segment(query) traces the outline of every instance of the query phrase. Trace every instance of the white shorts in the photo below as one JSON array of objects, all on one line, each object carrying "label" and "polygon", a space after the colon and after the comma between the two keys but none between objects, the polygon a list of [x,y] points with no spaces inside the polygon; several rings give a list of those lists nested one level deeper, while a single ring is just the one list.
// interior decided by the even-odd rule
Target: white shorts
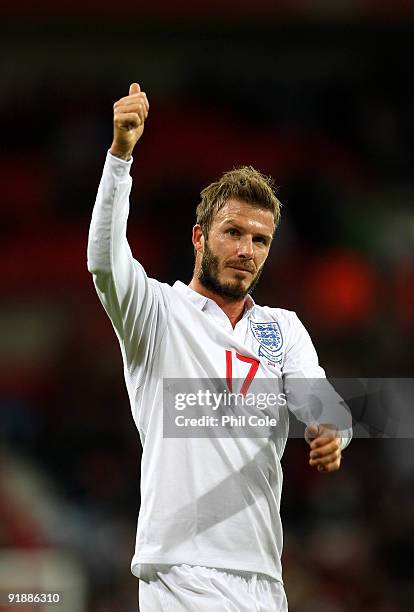
[{"label": "white shorts", "polygon": [[148,565],[139,583],[139,612],[287,612],[288,608],[286,597],[282,583],[262,574],[180,564],[175,566],[157,565]]}]

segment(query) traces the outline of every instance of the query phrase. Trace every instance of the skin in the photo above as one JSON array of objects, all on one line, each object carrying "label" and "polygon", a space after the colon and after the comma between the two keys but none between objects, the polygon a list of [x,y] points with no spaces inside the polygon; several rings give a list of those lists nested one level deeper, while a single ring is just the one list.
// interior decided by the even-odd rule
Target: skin
[{"label": "skin", "polygon": [[[229,199],[216,214],[212,222],[207,241],[204,236],[201,228],[198,224],[194,226],[192,239],[196,254],[193,277],[189,285],[192,289],[213,300],[219,305],[228,317],[233,327],[242,317],[245,305],[245,297],[260,274],[268,255],[274,229],[273,213],[269,210],[258,208],[247,203],[234,199]],[[215,277],[216,290],[203,284],[201,274],[207,248],[216,261],[216,270],[210,270],[210,274]]]},{"label": "skin", "polygon": [[[243,315],[246,296],[258,279],[268,256],[274,230],[273,212],[236,199],[229,199],[215,215],[207,239],[198,223],[193,227],[192,240],[196,253],[193,277],[189,286],[199,293],[215,301],[226,314],[234,328]],[[113,121],[113,140],[110,150],[111,154],[124,160],[129,160],[136,144],[143,134],[145,121],[148,117],[149,105],[146,93],[142,92],[138,83],[131,83],[128,95],[115,102]],[[326,424],[308,426],[305,431],[305,439],[310,447],[309,464],[323,474],[339,470],[341,462],[341,439],[333,426]]]}]

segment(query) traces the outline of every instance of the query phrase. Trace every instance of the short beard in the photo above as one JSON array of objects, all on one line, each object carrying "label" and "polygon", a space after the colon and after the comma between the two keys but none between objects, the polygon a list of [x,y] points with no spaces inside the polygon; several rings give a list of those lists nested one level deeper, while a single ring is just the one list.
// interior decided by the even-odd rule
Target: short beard
[{"label": "short beard", "polygon": [[244,288],[240,282],[230,283],[221,283],[218,276],[219,260],[209,247],[207,241],[205,241],[204,247],[198,279],[205,288],[226,299],[232,301],[240,300],[253,291],[257,284],[261,275],[262,267],[258,272],[248,287]]}]

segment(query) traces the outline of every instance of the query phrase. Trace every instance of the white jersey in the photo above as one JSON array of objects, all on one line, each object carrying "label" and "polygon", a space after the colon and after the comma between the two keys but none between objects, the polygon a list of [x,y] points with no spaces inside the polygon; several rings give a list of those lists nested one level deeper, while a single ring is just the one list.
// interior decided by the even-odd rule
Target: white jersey
[{"label": "white jersey", "polygon": [[[287,413],[282,415],[278,424],[278,435],[274,438],[163,437],[163,380],[172,378],[189,379],[228,379],[230,363],[232,378],[246,379],[253,361],[258,362],[257,377],[278,381],[291,377],[321,378],[324,374],[309,336],[295,313],[283,309],[257,306],[248,295],[243,316],[233,329],[229,319],[217,304],[178,281],[172,286],[148,278],[143,268],[132,256],[126,237],[126,229],[132,180],[129,174],[130,164],[108,154],[93,213],[88,243],[88,270],[92,272],[99,297],[112,322],[120,343],[124,366],[124,371],[133,417],[141,438],[143,449],[141,471],[141,508],[139,514],[135,553],[131,563],[132,572],[139,577],[143,564],[186,564],[255,572],[268,575],[281,581],[282,528],[279,511],[282,482],[281,459],[288,433]],[[278,329],[277,355],[271,360],[257,330],[257,324],[270,324]]]}]

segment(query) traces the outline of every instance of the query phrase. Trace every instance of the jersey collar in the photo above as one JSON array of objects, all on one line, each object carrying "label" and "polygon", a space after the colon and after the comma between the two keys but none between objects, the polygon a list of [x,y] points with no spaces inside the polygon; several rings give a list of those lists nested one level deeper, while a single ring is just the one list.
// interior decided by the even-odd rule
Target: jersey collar
[{"label": "jersey collar", "polygon": [[[209,298],[206,297],[195,291],[187,285],[180,281],[176,281],[172,287],[181,294],[186,296],[196,306],[202,311],[209,302],[215,302]],[[243,317],[250,313],[254,307],[255,303],[252,297],[248,294],[245,299],[245,307]]]}]

